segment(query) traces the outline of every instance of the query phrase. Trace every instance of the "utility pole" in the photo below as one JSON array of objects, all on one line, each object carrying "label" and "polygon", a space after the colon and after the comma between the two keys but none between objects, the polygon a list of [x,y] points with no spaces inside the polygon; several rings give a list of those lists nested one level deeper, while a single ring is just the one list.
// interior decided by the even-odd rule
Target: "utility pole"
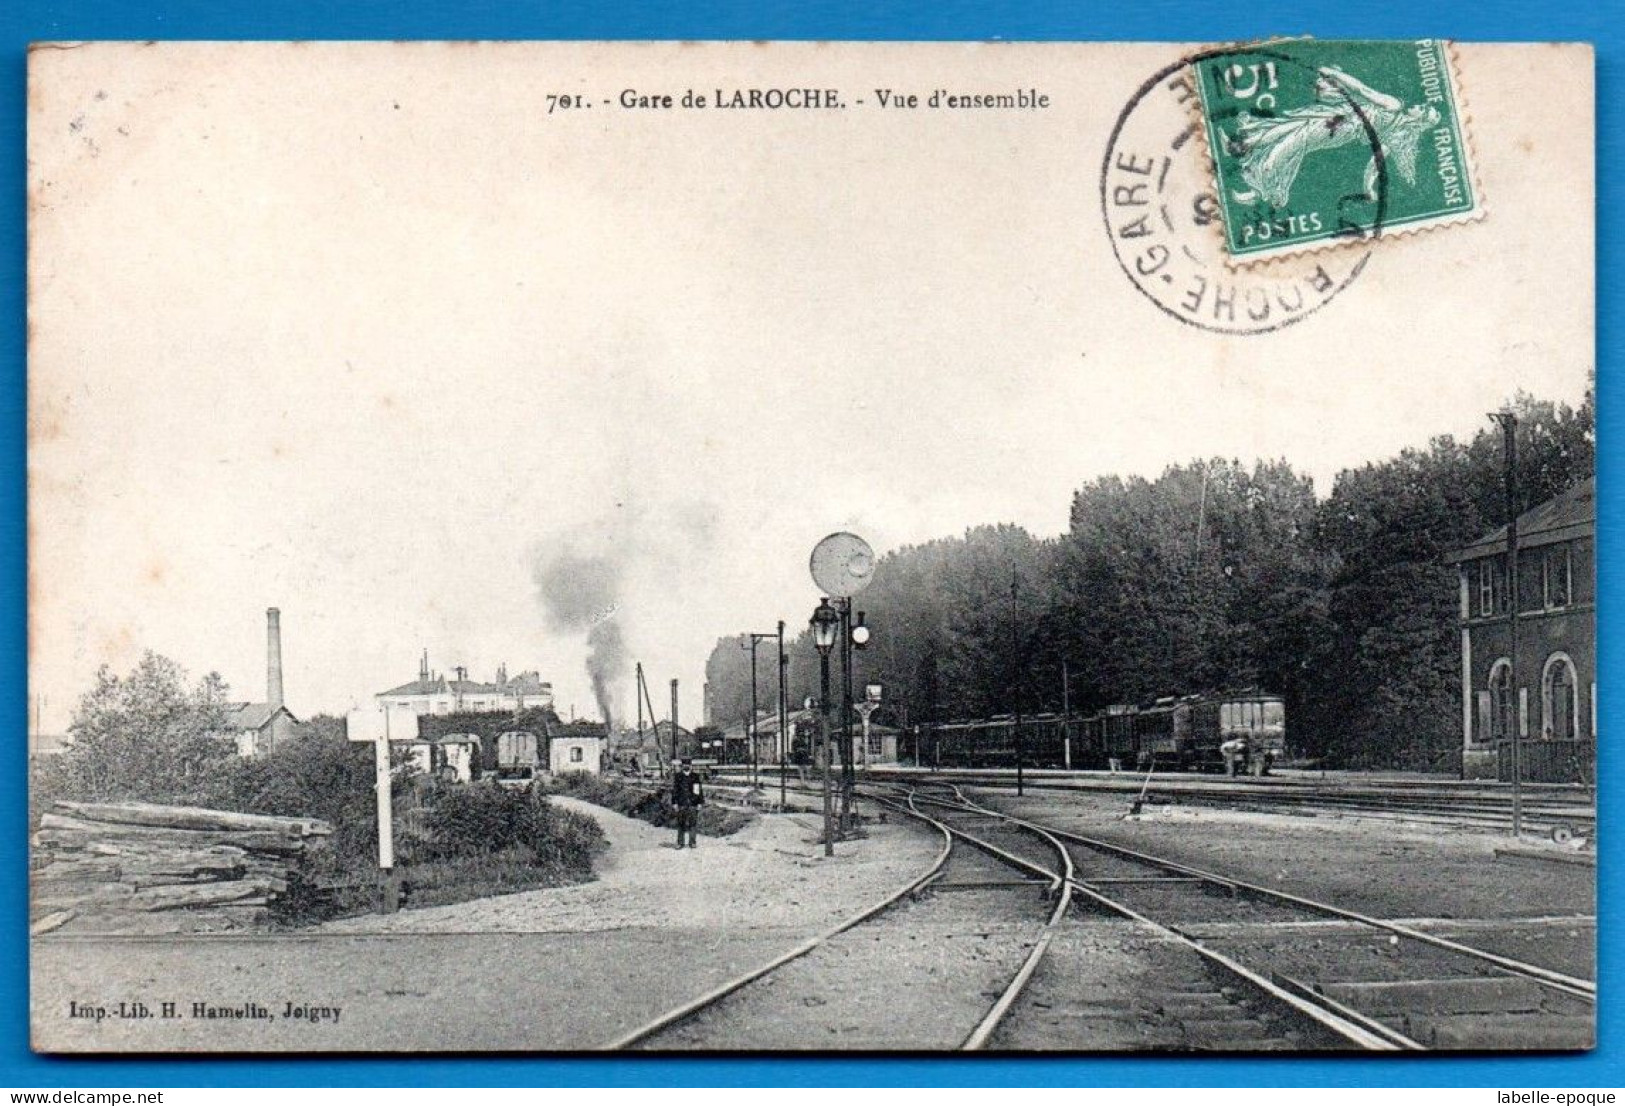
[{"label": "utility pole", "polygon": [[1518,621],[1520,596],[1517,523],[1518,517],[1516,415],[1508,408],[1489,416],[1502,427],[1504,441],[1506,538],[1509,650],[1512,723],[1511,727],[1512,833],[1515,838],[1522,834],[1522,785],[1521,774],[1522,732],[1526,716],[1523,692],[1518,680]]},{"label": "utility pole", "polygon": [[644,724],[643,707],[644,681],[641,662],[636,662],[635,667],[635,698],[637,710],[638,756],[638,766],[640,777],[643,766],[641,762],[644,743]]},{"label": "utility pole", "polygon": [[1022,667],[1017,645],[1018,633],[1018,568],[1012,564],[1011,585],[1010,653],[1012,664],[1011,695],[1013,702],[1014,732],[1017,790],[1018,797],[1024,795],[1024,745],[1021,728],[1021,706],[1019,688]]},{"label": "utility pole", "polygon": [[853,725],[855,709],[854,699],[852,598],[848,596],[842,606],[845,619],[842,649],[845,657],[842,714],[843,746],[843,827],[849,831],[853,828],[855,787],[854,729]]},{"label": "utility pole", "polygon": [[[758,718],[757,675],[757,646],[764,641],[777,640],[779,644],[779,655],[782,660],[783,623],[781,619],[776,633],[749,633],[748,638],[751,657],[751,678],[750,719],[746,729],[750,747],[749,753],[752,787],[759,787]],[[784,723],[782,702],[783,692],[783,675],[781,663],[780,674],[780,719],[781,741]],[[781,792],[783,788],[781,771]],[[781,808],[783,797],[781,793]]]},{"label": "utility pole", "polygon": [[752,632],[750,640],[751,685],[749,724],[746,728],[749,745],[749,760],[751,768],[751,784],[753,788],[757,786],[756,755],[756,733],[758,709],[757,696],[757,673],[756,650],[759,636]]},{"label": "utility pole", "polygon": [[671,727],[672,759],[674,763],[678,758],[678,745],[679,713],[678,708],[679,700],[678,696],[679,682],[675,677],[670,682],[671,706]]},{"label": "utility pole", "polygon": [[1063,703],[1062,723],[1064,768],[1071,770],[1071,747],[1070,743],[1071,733],[1070,725],[1071,721],[1069,692],[1070,682],[1068,661],[1063,657],[1062,664],[1062,681]]},{"label": "utility pole", "polygon": [[779,620],[777,626],[778,696],[778,745],[780,776],[780,812],[784,812],[787,807],[787,760],[789,753],[787,723],[787,671],[788,661],[784,647],[784,620]]}]

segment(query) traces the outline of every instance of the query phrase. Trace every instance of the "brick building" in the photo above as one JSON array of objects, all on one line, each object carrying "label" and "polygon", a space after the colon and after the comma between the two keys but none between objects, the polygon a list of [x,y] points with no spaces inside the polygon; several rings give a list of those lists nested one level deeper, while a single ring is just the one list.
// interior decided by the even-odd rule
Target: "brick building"
[{"label": "brick building", "polygon": [[1515,727],[1524,741],[1524,778],[1557,780],[1590,779],[1596,753],[1595,477],[1522,514],[1518,520],[1517,654],[1512,651],[1505,526],[1447,557],[1458,567],[1462,681],[1463,765],[1466,776],[1508,778],[1510,771],[1508,747]]}]

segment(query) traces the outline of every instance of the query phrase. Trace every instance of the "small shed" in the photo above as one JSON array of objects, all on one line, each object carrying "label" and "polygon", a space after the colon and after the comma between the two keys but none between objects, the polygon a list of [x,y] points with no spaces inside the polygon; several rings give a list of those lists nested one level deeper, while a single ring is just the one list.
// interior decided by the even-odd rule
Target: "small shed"
[{"label": "small shed", "polygon": [[555,775],[570,772],[584,772],[598,774],[601,770],[603,739],[599,737],[575,736],[554,736],[550,743],[549,771]]}]

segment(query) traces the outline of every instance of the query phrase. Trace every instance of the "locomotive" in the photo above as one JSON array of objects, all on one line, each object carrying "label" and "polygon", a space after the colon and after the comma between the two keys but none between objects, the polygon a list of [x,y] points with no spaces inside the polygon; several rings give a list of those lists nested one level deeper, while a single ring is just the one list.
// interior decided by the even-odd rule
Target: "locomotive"
[{"label": "locomotive", "polygon": [[[1232,693],[1161,698],[1146,706],[1114,705],[1082,718],[1049,713],[1021,717],[1019,724],[1021,762],[1030,767],[1075,768],[1135,767],[1140,769],[1221,770],[1233,775],[1244,771],[1263,776],[1286,752],[1285,706],[1281,696],[1250,690]],[[930,728],[920,735],[918,757],[921,764],[954,767],[1012,767],[1017,763],[1018,722],[1009,715],[980,721],[951,723]]]}]

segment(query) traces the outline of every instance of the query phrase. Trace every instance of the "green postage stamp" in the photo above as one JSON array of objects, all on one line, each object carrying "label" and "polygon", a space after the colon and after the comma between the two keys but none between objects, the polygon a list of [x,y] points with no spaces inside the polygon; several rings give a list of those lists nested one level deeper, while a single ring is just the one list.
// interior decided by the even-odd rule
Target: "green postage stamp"
[{"label": "green postage stamp", "polygon": [[1228,252],[1239,262],[1474,219],[1482,214],[1483,203],[1473,170],[1464,109],[1447,41],[1336,41],[1292,40],[1211,52],[1195,63]]}]

